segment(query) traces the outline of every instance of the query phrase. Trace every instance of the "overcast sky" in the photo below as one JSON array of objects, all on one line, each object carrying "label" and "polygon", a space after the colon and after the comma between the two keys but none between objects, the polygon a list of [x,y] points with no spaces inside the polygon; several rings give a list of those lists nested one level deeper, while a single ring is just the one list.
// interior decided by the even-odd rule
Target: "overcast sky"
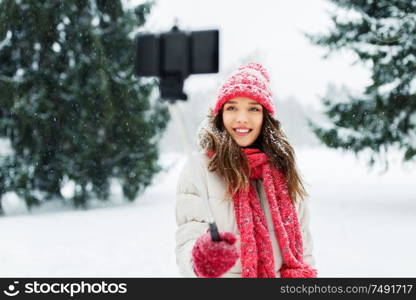
[{"label": "overcast sky", "polygon": [[[352,66],[355,57],[352,53],[344,52],[333,56],[328,60],[321,59],[326,50],[319,47],[311,45],[301,32],[316,33],[327,32],[331,25],[328,10],[336,9],[326,0],[258,0],[254,1],[242,0],[157,0],[144,30],[155,32],[168,31],[173,25],[176,17],[182,30],[220,29],[220,74],[210,75],[193,75],[186,81],[185,90],[190,91],[208,86],[226,74],[230,67],[239,64],[241,60],[252,54],[256,54],[257,61],[263,64],[269,70],[273,90],[278,100],[283,101],[291,96],[296,97],[301,102],[315,105],[319,103],[319,97],[323,95],[329,82],[339,85],[345,85],[355,91],[362,91],[369,81],[369,71],[359,64]],[[144,2],[140,0],[130,0],[135,4]]]}]

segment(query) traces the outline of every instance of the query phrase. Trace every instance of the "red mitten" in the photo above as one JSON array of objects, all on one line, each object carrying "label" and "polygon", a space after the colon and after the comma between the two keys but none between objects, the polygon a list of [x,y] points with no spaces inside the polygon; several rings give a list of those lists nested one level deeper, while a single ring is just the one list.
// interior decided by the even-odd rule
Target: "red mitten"
[{"label": "red mitten", "polygon": [[192,250],[192,254],[194,263],[194,267],[196,274],[200,277],[214,278],[219,277],[228,271],[235,263],[239,256],[238,250],[235,244],[237,240],[236,236],[230,232],[219,233],[221,241],[217,242],[212,241],[212,239],[209,231],[198,238]]}]

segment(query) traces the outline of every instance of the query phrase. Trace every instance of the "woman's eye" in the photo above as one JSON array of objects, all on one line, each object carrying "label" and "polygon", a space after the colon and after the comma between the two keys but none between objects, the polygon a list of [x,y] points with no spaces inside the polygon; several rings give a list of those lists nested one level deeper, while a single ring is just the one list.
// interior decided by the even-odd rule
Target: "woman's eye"
[{"label": "woman's eye", "polygon": [[[234,106],[230,106],[225,109],[227,110],[231,110],[235,108]],[[257,108],[253,107],[254,108],[250,108],[250,110],[259,111],[261,111]]]}]

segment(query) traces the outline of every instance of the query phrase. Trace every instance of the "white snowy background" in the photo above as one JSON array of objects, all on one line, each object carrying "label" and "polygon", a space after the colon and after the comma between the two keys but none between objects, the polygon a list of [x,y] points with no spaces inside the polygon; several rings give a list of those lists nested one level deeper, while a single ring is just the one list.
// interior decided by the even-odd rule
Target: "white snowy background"
[{"label": "white snowy background", "polygon": [[[168,30],[177,16],[182,26],[194,30],[210,28],[221,28],[221,74],[190,77],[185,87],[191,101],[181,105],[185,113],[192,111],[190,107],[199,107],[194,121],[187,119],[191,134],[194,123],[200,121],[212,99],[216,87],[229,70],[251,57],[265,65],[271,74],[277,107],[290,140],[294,141],[298,165],[311,198],[311,228],[314,244],[314,252],[320,277],[416,277],[416,242],[414,238],[416,226],[416,172],[413,164],[401,165],[399,151],[388,153],[391,162],[389,172],[383,173],[380,165],[371,170],[366,165],[367,153],[357,158],[353,154],[327,149],[319,145],[305,127],[305,117],[319,111],[319,97],[326,93],[329,84],[344,85],[353,90],[362,90],[369,79],[365,68],[351,65],[353,57],[346,52],[327,60],[322,60],[323,51],[309,44],[302,35],[302,31],[314,32],[325,31],[330,22],[325,10],[331,8],[326,1],[273,1],[259,0],[255,2],[230,0],[224,1],[158,0],[148,24],[148,30]],[[101,204],[98,200],[95,209],[76,211],[53,202],[29,213],[14,194],[6,194],[1,200],[7,215],[0,218],[0,277],[9,277],[175,277],[179,276],[174,255],[174,237],[176,226],[174,212],[176,181],[186,159],[177,140],[177,131],[171,123],[162,141],[160,163],[166,169],[154,178],[153,185],[132,203],[126,203],[116,182],[112,183],[112,197],[109,204]],[[0,155],[6,155],[10,151],[7,141],[0,139]],[[63,188],[62,193],[71,193],[71,183]]]}]

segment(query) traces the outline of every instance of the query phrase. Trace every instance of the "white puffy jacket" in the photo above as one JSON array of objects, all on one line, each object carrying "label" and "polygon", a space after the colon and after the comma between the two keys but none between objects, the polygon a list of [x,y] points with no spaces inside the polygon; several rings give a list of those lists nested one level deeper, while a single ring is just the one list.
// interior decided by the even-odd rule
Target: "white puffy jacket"
[{"label": "white puffy jacket", "polygon": [[[181,275],[185,277],[195,277],[191,252],[197,238],[206,233],[208,226],[208,211],[201,197],[201,191],[199,191],[195,182],[193,174],[202,174],[203,184],[207,184],[208,197],[213,216],[218,227],[219,232],[233,232],[237,237],[237,247],[240,248],[240,238],[234,213],[233,202],[226,193],[226,188],[225,183],[217,174],[208,171],[209,158],[201,153],[193,154],[191,159],[188,157],[182,170],[177,184],[176,215],[177,228],[176,233],[176,259]],[[301,227],[303,242],[304,261],[308,263],[315,269],[315,260],[313,254],[313,243],[309,227],[309,220],[308,201],[310,200],[305,199],[296,205],[297,214]],[[281,252],[274,234],[271,216],[269,210],[268,204],[261,180],[253,180],[257,189],[258,194],[261,205],[265,213],[272,242],[276,273],[276,277],[280,277],[280,270],[282,263],[282,259]],[[241,263],[239,258],[235,265],[226,273],[222,277],[241,277]]]}]

